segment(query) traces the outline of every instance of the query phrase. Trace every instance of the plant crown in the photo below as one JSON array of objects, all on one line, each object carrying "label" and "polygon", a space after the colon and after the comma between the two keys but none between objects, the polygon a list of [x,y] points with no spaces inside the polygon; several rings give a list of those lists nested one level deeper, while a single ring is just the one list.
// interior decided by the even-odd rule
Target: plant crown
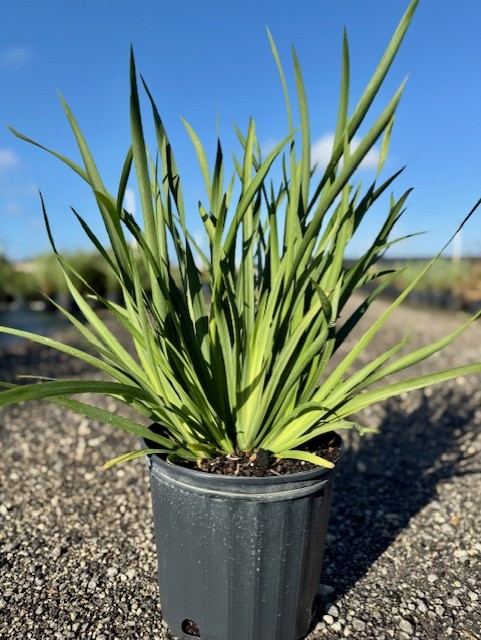
[{"label": "plant crown", "polygon": [[[293,61],[300,126],[294,127],[293,108],[277,49],[268,35],[284,91],[288,120],[287,136],[263,157],[252,119],[245,134],[236,129],[242,152],[234,161],[233,176],[225,182],[223,149],[219,140],[213,166],[209,166],[204,147],[189,123],[184,124],[195,148],[208,200],[197,207],[210,248],[204,253],[188,230],[181,178],[164,125],[146,84],[141,80],[151,110],[156,137],[156,153],[151,154],[146,146],[138,88],[138,76],[132,54],[130,73],[131,97],[130,105],[131,139],[116,196],[107,191],[79,126],[65,100],[60,97],[81,154],[83,166],[13,130],[17,136],[52,153],[86,181],[92,189],[112,247],[106,250],[80,215],[74,213],[121,290],[124,303],[113,302],[96,291],[55,248],[43,199],[42,205],[48,233],[69,290],[87,323],[57,304],[94,350],[85,351],[41,336],[6,327],[1,330],[62,351],[100,370],[106,379],[54,380],[8,386],[0,395],[0,407],[25,400],[45,399],[154,442],[156,448],[147,451],[190,461],[238,451],[253,452],[262,447],[279,458],[297,458],[329,467],[333,464],[304,449],[316,436],[339,429],[367,430],[349,417],[370,405],[405,392],[481,370],[479,363],[387,384],[374,385],[444,348],[476,319],[477,315],[445,338],[404,355],[398,354],[407,338],[362,367],[357,364],[367,345],[439,256],[433,259],[404,289],[334,368],[328,364],[369,307],[400,271],[376,271],[375,264],[387,249],[403,238],[390,239],[391,231],[403,212],[409,191],[398,198],[391,196],[385,220],[368,249],[348,268],[344,259],[347,245],[374,204],[387,192],[401,171],[379,182],[404,81],[363,136],[360,131],[404,37],[418,2],[414,0],[409,6],[356,107],[349,116],[349,54],[346,34],[343,41],[340,99],[332,155],[322,174],[312,168],[308,107],[300,66],[294,49]],[[85,393],[105,394],[135,408],[139,421],[71,397]],[[353,183],[360,165],[377,143],[381,147],[376,177],[367,189]],[[111,328],[84,298],[85,288],[130,335],[131,346],[122,345]],[[134,167],[143,216],[142,223],[124,208],[124,195]],[[356,309],[347,312],[346,305],[354,292],[370,282],[371,290]],[[135,451],[110,461],[106,466],[147,453]],[[143,425],[148,421],[163,426],[158,434]],[[172,276],[171,264],[178,265],[179,279]],[[196,265],[194,254],[202,257],[203,271]]]}]

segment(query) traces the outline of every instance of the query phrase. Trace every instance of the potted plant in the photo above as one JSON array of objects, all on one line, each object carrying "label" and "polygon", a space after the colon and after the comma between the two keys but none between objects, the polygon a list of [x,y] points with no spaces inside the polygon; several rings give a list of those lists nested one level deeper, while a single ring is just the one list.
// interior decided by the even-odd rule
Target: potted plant
[{"label": "potted plant", "polygon": [[[144,447],[107,462],[105,466],[147,455],[151,476],[163,617],[177,636],[216,640],[296,640],[307,633],[322,563],[323,537],[327,525],[332,470],[343,449],[337,430],[370,431],[351,417],[362,409],[396,395],[481,370],[480,363],[393,382],[385,380],[444,348],[477,319],[476,315],[446,337],[409,353],[406,339],[366,364],[358,364],[365,348],[442,252],[417,275],[340,360],[332,360],[370,306],[400,271],[375,271],[376,262],[394,242],[390,232],[403,212],[409,192],[388,201],[386,218],[368,250],[348,267],[344,261],[346,247],[373,205],[386,194],[401,171],[380,179],[404,82],[363,136],[359,134],[408,28],[419,0],[412,0],[357,106],[349,116],[349,52],[345,36],[339,109],[332,154],[325,170],[318,174],[311,165],[309,116],[299,61],[293,53],[300,126],[296,128],[286,81],[274,42],[269,38],[284,90],[288,117],[288,134],[264,158],[252,120],[245,134],[237,130],[242,156],[234,159],[233,176],[225,183],[223,150],[219,141],[212,171],[200,140],[189,124],[184,123],[195,148],[208,199],[197,207],[210,249],[203,253],[190,232],[181,179],[167,133],[150,92],[141,81],[152,112],[157,148],[151,156],[145,140],[135,63],[131,57],[131,140],[116,195],[107,192],[79,126],[66,102],[60,98],[81,152],[83,166],[46,147],[91,186],[112,247],[104,248],[79,213],[73,212],[122,292],[122,303],[105,298],[56,251],[43,199],[42,205],[47,231],[70,292],[87,323],[57,305],[92,347],[84,351],[56,341],[4,326],[0,330],[49,346],[79,359],[105,374],[105,379],[54,380],[8,386],[0,395],[0,406],[27,400],[46,399],[93,419],[109,423],[142,439]],[[107,395],[136,410],[139,419],[85,403],[73,396],[88,392]],[[353,184],[362,161],[379,141],[381,150],[376,176],[367,190]],[[143,218],[140,222],[124,208],[124,196],[134,166]],[[108,324],[79,293],[86,288],[112,317]],[[358,306],[348,312],[347,304],[367,284],[373,284]],[[127,332],[131,345],[118,342],[115,323]],[[19,138],[41,145],[14,130]],[[195,253],[202,259],[202,269],[195,263]]]}]

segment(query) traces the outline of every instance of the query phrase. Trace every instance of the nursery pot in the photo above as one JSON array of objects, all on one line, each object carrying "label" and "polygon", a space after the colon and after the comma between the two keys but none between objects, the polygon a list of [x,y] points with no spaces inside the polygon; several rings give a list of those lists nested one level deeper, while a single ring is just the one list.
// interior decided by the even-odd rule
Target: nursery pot
[{"label": "nursery pot", "polygon": [[276,477],[237,477],[209,474],[170,463],[152,454],[148,459],[150,471],[161,605],[163,617],[173,634],[183,640],[198,637],[202,640],[298,640],[307,634],[311,623],[313,602],[319,585],[329,513],[333,471],[323,468]]}]

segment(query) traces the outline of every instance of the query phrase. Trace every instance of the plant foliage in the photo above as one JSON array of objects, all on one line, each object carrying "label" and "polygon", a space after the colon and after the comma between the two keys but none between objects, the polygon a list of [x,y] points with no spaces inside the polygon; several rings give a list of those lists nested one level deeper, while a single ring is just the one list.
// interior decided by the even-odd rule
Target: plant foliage
[{"label": "plant foliage", "polygon": [[[412,1],[365,90],[350,115],[348,40],[344,35],[340,97],[335,137],[330,161],[322,174],[312,168],[308,105],[301,70],[294,50],[293,61],[300,126],[294,127],[293,107],[274,40],[268,35],[285,94],[288,117],[288,134],[264,157],[252,119],[244,134],[237,130],[242,156],[234,159],[234,174],[226,181],[223,149],[219,140],[212,167],[200,139],[188,123],[184,124],[195,148],[208,199],[197,206],[210,248],[204,254],[189,233],[182,181],[164,125],[147,86],[141,81],[155,126],[156,150],[151,154],[145,141],[136,68],[132,54],[130,72],[131,97],[130,104],[131,140],[116,195],[107,191],[84,137],[66,101],[60,98],[81,154],[82,166],[47,148],[89,184],[95,196],[112,248],[106,251],[80,214],[74,213],[123,293],[122,305],[104,298],[56,251],[43,201],[42,205],[49,236],[69,289],[88,325],[62,310],[95,350],[95,355],[49,339],[3,326],[2,331],[27,338],[79,358],[104,373],[108,380],[56,380],[13,386],[0,393],[0,405],[47,398],[63,406],[155,442],[160,454],[188,460],[262,448],[281,458],[299,458],[330,467],[331,463],[304,450],[304,445],[322,433],[353,427],[364,430],[349,417],[359,410],[397,394],[481,370],[481,363],[387,384],[383,379],[423,360],[447,345],[474,321],[474,317],[445,338],[406,355],[398,355],[406,339],[365,365],[358,366],[359,358],[382,326],[437,258],[420,272],[335,367],[328,368],[331,359],[397,271],[381,279],[372,266],[394,242],[390,233],[403,212],[409,192],[391,198],[383,225],[364,254],[348,268],[344,264],[345,249],[374,204],[388,191],[400,172],[380,181],[404,81],[369,127],[366,118],[389,70],[410,23],[418,2]],[[109,395],[136,409],[141,418],[138,422],[71,397],[85,392]],[[79,292],[80,283],[129,332],[132,350],[123,344]],[[376,178],[367,189],[353,183],[362,162],[377,143],[381,150]],[[138,222],[123,206],[126,187],[134,169],[144,218]],[[363,284],[378,279],[378,284],[357,309],[347,313],[346,304]],[[201,255],[208,278],[208,297],[202,275],[193,255]],[[142,424],[147,420],[163,426],[156,434]],[[135,457],[143,452],[131,452],[110,463]],[[170,265],[178,264],[179,278],[173,279]],[[41,145],[15,131],[15,135],[34,144]]]}]

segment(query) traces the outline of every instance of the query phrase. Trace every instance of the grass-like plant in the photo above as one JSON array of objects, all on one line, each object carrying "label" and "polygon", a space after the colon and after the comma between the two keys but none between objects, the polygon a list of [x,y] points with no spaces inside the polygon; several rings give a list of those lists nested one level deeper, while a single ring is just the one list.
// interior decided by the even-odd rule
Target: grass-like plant
[{"label": "grass-like plant", "polygon": [[[234,159],[233,175],[226,182],[221,142],[210,168],[203,145],[190,125],[184,123],[196,152],[208,199],[197,206],[210,248],[205,254],[196,244],[187,226],[188,215],[182,193],[183,183],[167,133],[150,92],[142,80],[155,127],[156,151],[150,154],[145,141],[135,63],[131,57],[131,140],[116,195],[107,192],[83,135],[67,103],[60,98],[81,154],[83,166],[47,148],[89,184],[93,191],[113,250],[107,252],[79,214],[73,213],[121,287],[124,304],[112,303],[90,287],[91,293],[128,332],[133,350],[125,347],[78,292],[80,276],[56,250],[42,199],[48,234],[71,293],[88,324],[60,309],[93,347],[95,355],[43,337],[5,327],[0,329],[65,352],[102,371],[110,379],[53,380],[13,386],[0,393],[0,405],[47,398],[62,406],[155,442],[159,447],[148,451],[191,461],[229,453],[267,450],[278,458],[294,458],[326,466],[333,464],[306,450],[305,445],[321,434],[340,429],[365,429],[350,419],[352,413],[396,395],[481,370],[479,363],[386,384],[382,380],[417,363],[448,345],[478,317],[471,318],[447,337],[401,356],[406,338],[365,365],[356,368],[359,359],[380,328],[435,262],[435,257],[375,321],[335,367],[327,368],[332,358],[385,286],[398,275],[396,271],[383,278],[357,309],[347,313],[346,304],[356,290],[386,273],[373,273],[372,266],[396,240],[389,235],[404,209],[409,192],[390,198],[384,223],[364,254],[348,269],[344,263],[345,249],[374,204],[389,190],[400,171],[378,182],[387,154],[396,110],[404,87],[404,81],[370,127],[365,122],[411,21],[418,0],[412,1],[356,107],[349,116],[349,58],[347,36],[343,40],[341,89],[335,137],[330,161],[321,175],[312,168],[309,117],[304,84],[296,52],[292,51],[300,125],[296,127],[284,72],[272,37],[270,41],[284,91],[288,118],[288,134],[264,158],[252,119],[245,134],[236,129],[242,156]],[[85,392],[108,395],[136,409],[143,419],[136,421],[71,397]],[[376,177],[367,189],[352,183],[362,162],[377,143],[381,150]],[[144,220],[138,221],[124,208],[124,195],[134,166]],[[120,456],[108,464],[145,454],[137,451]],[[156,434],[143,424],[147,420],[163,427]],[[202,276],[193,256],[199,254],[204,264]],[[140,282],[140,271],[148,275],[148,288]],[[170,265],[178,265],[179,277],[174,280]],[[15,131],[15,135],[41,147],[38,143]],[[209,296],[205,296],[205,273]]]}]

